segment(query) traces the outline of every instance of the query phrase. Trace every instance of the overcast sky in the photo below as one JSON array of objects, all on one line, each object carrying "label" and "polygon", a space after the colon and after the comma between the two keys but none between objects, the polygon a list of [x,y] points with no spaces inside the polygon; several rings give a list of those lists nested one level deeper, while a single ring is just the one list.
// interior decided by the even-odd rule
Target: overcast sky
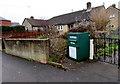
[{"label": "overcast sky", "polygon": [[103,3],[105,4],[105,8],[106,8],[113,4],[117,4],[116,5],[118,8],[118,3],[120,0],[0,0],[0,16],[10,20],[13,22],[19,22],[21,24],[23,22],[24,18],[29,18],[30,16],[34,16],[34,18],[39,19],[48,19],[54,16],[60,15],[62,14],[69,13],[73,11],[77,11],[79,10],[86,9],[86,4],[87,2],[91,2],[92,3],[92,7],[94,7],[98,6],[103,5]]}]

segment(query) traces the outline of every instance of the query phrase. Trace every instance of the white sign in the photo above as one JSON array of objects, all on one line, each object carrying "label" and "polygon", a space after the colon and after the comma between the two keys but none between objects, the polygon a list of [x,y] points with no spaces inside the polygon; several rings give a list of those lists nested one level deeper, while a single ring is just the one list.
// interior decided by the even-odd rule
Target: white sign
[{"label": "white sign", "polygon": [[76,52],[77,54],[76,47],[73,47],[69,46],[69,56],[72,58],[77,59]]},{"label": "white sign", "polygon": [[75,38],[76,39],[78,37],[74,36],[70,36],[70,38]]}]

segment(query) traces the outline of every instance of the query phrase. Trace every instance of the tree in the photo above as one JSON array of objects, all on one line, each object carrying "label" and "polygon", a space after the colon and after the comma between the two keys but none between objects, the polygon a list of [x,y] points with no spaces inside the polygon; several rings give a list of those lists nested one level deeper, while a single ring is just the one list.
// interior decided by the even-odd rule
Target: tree
[{"label": "tree", "polygon": [[90,12],[90,16],[92,17],[90,17],[93,22],[95,22],[95,25],[98,31],[102,31],[106,30],[106,27],[110,20],[109,21],[109,17],[108,17],[106,12],[105,9],[100,9],[102,10],[97,9],[94,9]]}]

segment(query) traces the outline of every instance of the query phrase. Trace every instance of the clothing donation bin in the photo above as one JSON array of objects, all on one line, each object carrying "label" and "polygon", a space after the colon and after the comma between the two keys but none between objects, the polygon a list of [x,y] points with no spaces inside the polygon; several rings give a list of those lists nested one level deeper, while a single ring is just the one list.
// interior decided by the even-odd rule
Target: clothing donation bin
[{"label": "clothing donation bin", "polygon": [[68,51],[69,57],[76,60],[77,61],[83,61],[81,60],[89,59],[90,51],[90,34],[86,32],[82,33],[69,33],[67,34],[68,46]]}]

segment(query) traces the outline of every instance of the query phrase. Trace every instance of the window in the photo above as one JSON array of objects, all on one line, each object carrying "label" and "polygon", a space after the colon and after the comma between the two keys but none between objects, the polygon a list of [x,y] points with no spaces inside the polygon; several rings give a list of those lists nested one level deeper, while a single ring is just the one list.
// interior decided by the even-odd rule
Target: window
[{"label": "window", "polygon": [[112,24],[113,25],[109,25],[110,28],[112,28],[116,26]]},{"label": "window", "polygon": [[62,31],[63,30],[62,25],[58,25],[58,31]]},{"label": "window", "polygon": [[114,18],[115,16],[115,14],[112,14],[108,17],[110,18]]},{"label": "window", "polygon": [[114,25],[111,25],[111,27],[114,27]]},{"label": "window", "polygon": [[25,27],[25,30],[28,30],[28,27]]},{"label": "window", "polygon": [[70,29],[73,28],[73,24],[68,24],[68,28]]}]

